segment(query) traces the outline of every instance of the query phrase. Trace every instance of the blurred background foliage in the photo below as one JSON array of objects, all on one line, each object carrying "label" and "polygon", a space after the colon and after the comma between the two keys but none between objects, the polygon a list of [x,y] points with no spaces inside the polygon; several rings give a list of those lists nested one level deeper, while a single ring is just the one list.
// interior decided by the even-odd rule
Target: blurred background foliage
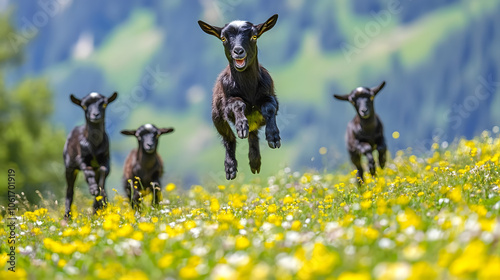
[{"label": "blurred background foliage", "polygon": [[[332,93],[344,94],[359,86],[374,86],[386,79],[387,86],[376,99],[376,110],[384,122],[390,151],[412,147],[418,153],[426,152],[433,142],[450,142],[461,136],[469,138],[500,123],[499,67],[500,63],[500,2],[496,0],[469,1],[453,0],[373,0],[270,1],[214,0],[185,1],[175,0],[147,0],[74,1],[70,0],[16,1],[2,0],[0,8],[4,11],[0,21],[0,60],[2,71],[0,128],[2,128],[0,154],[2,168],[15,167],[19,176],[19,188],[31,193],[36,189],[61,191],[65,189],[61,156],[66,134],[75,126],[84,123],[83,111],[69,102],[70,92],[81,97],[95,90],[106,95],[119,91],[119,100],[108,107],[107,128],[111,140],[112,169],[107,186],[121,191],[122,164],[129,151],[137,145],[135,140],[119,135],[121,129],[132,129],[149,122],[159,126],[175,126],[176,132],[161,139],[159,151],[165,162],[164,184],[171,181],[186,187],[192,184],[224,184],[223,162],[224,152],[210,119],[211,88],[218,74],[227,64],[220,41],[201,32],[197,24],[198,18],[220,26],[236,18],[260,23],[276,12],[280,16],[276,27],[259,39],[259,60],[273,75],[280,104],[278,123],[282,134],[283,147],[272,151],[262,140],[263,168],[260,176],[252,175],[247,164],[247,142],[240,139],[237,155],[240,171],[237,181],[263,180],[285,166],[298,170],[316,169],[332,172],[339,168],[350,170],[343,141],[346,123],[355,115],[349,104],[332,100]],[[398,140],[391,137],[393,131],[401,132]]]}]

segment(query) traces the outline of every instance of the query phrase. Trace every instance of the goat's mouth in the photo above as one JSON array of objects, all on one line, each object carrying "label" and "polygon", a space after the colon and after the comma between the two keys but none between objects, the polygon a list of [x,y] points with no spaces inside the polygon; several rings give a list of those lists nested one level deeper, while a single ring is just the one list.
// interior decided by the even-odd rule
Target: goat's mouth
[{"label": "goat's mouth", "polygon": [[244,70],[246,65],[246,58],[233,58],[235,68],[238,70]]},{"label": "goat's mouth", "polygon": [[371,114],[368,112],[359,112],[360,117],[364,119],[366,119],[370,118]]},{"label": "goat's mouth", "polygon": [[94,118],[90,117],[92,118],[89,118],[89,121],[92,123],[100,123],[102,121],[102,117],[98,117]]},{"label": "goat's mouth", "polygon": [[144,151],[148,154],[154,154],[155,152],[155,148],[154,147],[152,148],[144,148]]}]

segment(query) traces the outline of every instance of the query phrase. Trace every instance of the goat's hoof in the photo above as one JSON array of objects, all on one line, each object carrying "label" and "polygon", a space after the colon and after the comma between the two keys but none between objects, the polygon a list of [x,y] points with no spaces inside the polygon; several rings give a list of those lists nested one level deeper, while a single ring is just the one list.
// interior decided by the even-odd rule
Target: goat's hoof
[{"label": "goat's hoof", "polygon": [[250,163],[251,171],[254,174],[259,174],[260,172],[260,161],[258,164],[254,164]]},{"label": "goat's hoof", "polygon": [[239,138],[243,139],[248,137],[249,133],[249,126],[247,121],[246,120],[244,121],[240,121],[236,124],[236,128],[237,132]]},{"label": "goat's hoof", "polygon": [[99,194],[99,189],[97,184],[93,184],[89,186],[89,190],[91,195],[94,196],[98,196]]},{"label": "goat's hoof", "polygon": [[232,180],[236,178],[237,172],[237,171],[236,167],[228,167],[230,168],[226,168],[226,179],[228,180]]},{"label": "goat's hoof", "polygon": [[268,143],[269,147],[273,149],[278,148],[282,147],[281,146],[281,141],[279,140],[275,141],[268,141]]}]

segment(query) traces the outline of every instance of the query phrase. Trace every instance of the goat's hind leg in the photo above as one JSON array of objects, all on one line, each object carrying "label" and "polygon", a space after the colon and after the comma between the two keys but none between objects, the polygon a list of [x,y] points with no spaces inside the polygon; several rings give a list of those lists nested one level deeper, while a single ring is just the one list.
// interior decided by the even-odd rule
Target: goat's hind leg
[{"label": "goat's hind leg", "polygon": [[228,123],[224,121],[220,122],[214,122],[217,130],[222,138],[222,142],[224,146],[226,151],[224,164],[225,166],[226,179],[231,180],[235,179],[237,174],[237,162],[235,154],[236,152],[236,138]]},{"label": "goat's hind leg", "polygon": [[65,172],[67,184],[67,190],[65,204],[66,209],[65,214],[65,218],[67,219],[71,217],[71,206],[73,201],[74,191],[74,185],[78,171],[77,169],[67,168]]},{"label": "goat's hind leg", "polygon": [[261,159],[259,143],[258,131],[256,130],[250,132],[248,140],[249,146],[249,163],[253,174],[258,174],[260,171],[261,163]]}]

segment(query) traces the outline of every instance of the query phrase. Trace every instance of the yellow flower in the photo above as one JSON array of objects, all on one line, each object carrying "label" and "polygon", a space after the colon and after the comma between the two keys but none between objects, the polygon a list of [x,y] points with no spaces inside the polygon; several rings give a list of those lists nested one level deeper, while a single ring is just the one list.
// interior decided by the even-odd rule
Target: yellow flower
[{"label": "yellow flower", "polygon": [[58,262],[58,267],[63,268],[67,263],[67,261],[63,259],[60,259]]},{"label": "yellow flower", "polygon": [[416,227],[414,228],[419,229],[422,223],[420,218],[414,211],[409,208],[407,208],[404,213],[401,213],[397,215],[396,219],[400,225],[403,230],[411,226]]},{"label": "yellow flower", "polygon": [[6,254],[5,252],[1,254],[0,257],[0,267],[3,267],[4,263],[5,265],[6,263],[9,259],[10,258],[7,254],[7,252]]},{"label": "yellow flower", "polygon": [[425,262],[417,262],[412,266],[411,273],[410,277],[406,280],[419,280],[423,279],[430,280],[437,279],[438,275],[436,271],[429,263]]},{"label": "yellow flower", "polygon": [[457,187],[455,187],[450,192],[449,191],[447,195],[449,199],[456,203],[460,202],[462,198],[461,189]]},{"label": "yellow flower", "polygon": [[143,237],[144,237],[143,233],[139,231],[135,231],[132,235],[131,238],[138,241],[142,241]]},{"label": "yellow flower", "polygon": [[76,234],[76,231],[71,228],[68,228],[64,230],[62,234],[63,238],[64,237],[72,236]]},{"label": "yellow flower", "polygon": [[154,231],[155,229],[155,228],[154,224],[145,222],[144,223],[140,223],[138,224],[138,228],[142,231],[146,233],[150,233]]},{"label": "yellow flower", "polygon": [[41,217],[45,215],[46,213],[47,215],[48,210],[45,208],[42,208],[38,209],[33,212],[36,216]]},{"label": "yellow flower", "polygon": [[160,258],[158,262],[158,266],[161,268],[166,268],[168,267],[173,263],[174,259],[174,255],[169,253],[170,254],[165,254],[164,256]]},{"label": "yellow flower", "polygon": [[183,279],[194,279],[199,277],[199,273],[197,272],[196,267],[188,266],[184,266],[186,267],[181,268],[179,272],[179,276]]},{"label": "yellow flower", "polygon": [[293,222],[291,226],[291,230],[296,231],[300,231],[301,227],[301,222],[297,220],[293,221]]},{"label": "yellow flower", "polygon": [[496,256],[491,256],[487,262],[482,266],[478,274],[478,278],[481,280],[495,280],[500,279],[500,257]]},{"label": "yellow flower", "polygon": [[456,259],[452,262],[449,269],[451,274],[459,277],[476,271],[482,267],[486,258],[487,248],[483,242],[479,240],[474,240],[467,246],[462,254]]},{"label": "yellow flower", "polygon": [[365,210],[371,207],[372,203],[372,201],[370,200],[362,200],[360,204],[361,208]]},{"label": "yellow flower", "polygon": [[213,212],[218,212],[220,208],[220,206],[218,200],[216,198],[212,198],[211,201],[210,206],[210,210]]},{"label": "yellow flower", "polygon": [[268,206],[268,213],[275,213],[277,210],[277,206],[274,204],[272,204]]},{"label": "yellow flower", "polygon": [[192,220],[188,220],[184,222],[184,226],[186,230],[191,230],[191,229],[196,227],[196,222],[195,222]]},{"label": "yellow flower", "polygon": [[136,270],[135,270],[127,272],[125,275],[124,275],[119,278],[119,280],[147,280],[149,279],[147,275],[144,272]]},{"label": "yellow flower", "polygon": [[36,227],[37,228],[33,228],[31,232],[35,235],[37,235],[41,233],[41,232],[40,228]]},{"label": "yellow flower", "polygon": [[126,237],[130,235],[134,230],[133,227],[129,224],[124,224],[124,225],[120,227],[120,228],[116,230],[116,235],[120,237]]},{"label": "yellow flower", "polygon": [[250,241],[246,238],[248,237],[242,236],[240,236],[236,238],[235,244],[235,248],[238,250],[243,250],[249,247],[250,245]]},{"label": "yellow flower", "polygon": [[346,272],[343,272],[339,275],[338,280],[370,280],[371,278],[370,274],[367,272],[350,272],[344,271]]},{"label": "yellow flower", "polygon": [[286,206],[286,204],[290,204],[293,203],[294,199],[292,197],[288,196],[286,196],[283,200],[283,202]]},{"label": "yellow flower", "polygon": [[167,187],[165,187],[167,192],[169,192],[175,190],[176,186],[175,184],[171,183],[170,183],[165,186]]}]

